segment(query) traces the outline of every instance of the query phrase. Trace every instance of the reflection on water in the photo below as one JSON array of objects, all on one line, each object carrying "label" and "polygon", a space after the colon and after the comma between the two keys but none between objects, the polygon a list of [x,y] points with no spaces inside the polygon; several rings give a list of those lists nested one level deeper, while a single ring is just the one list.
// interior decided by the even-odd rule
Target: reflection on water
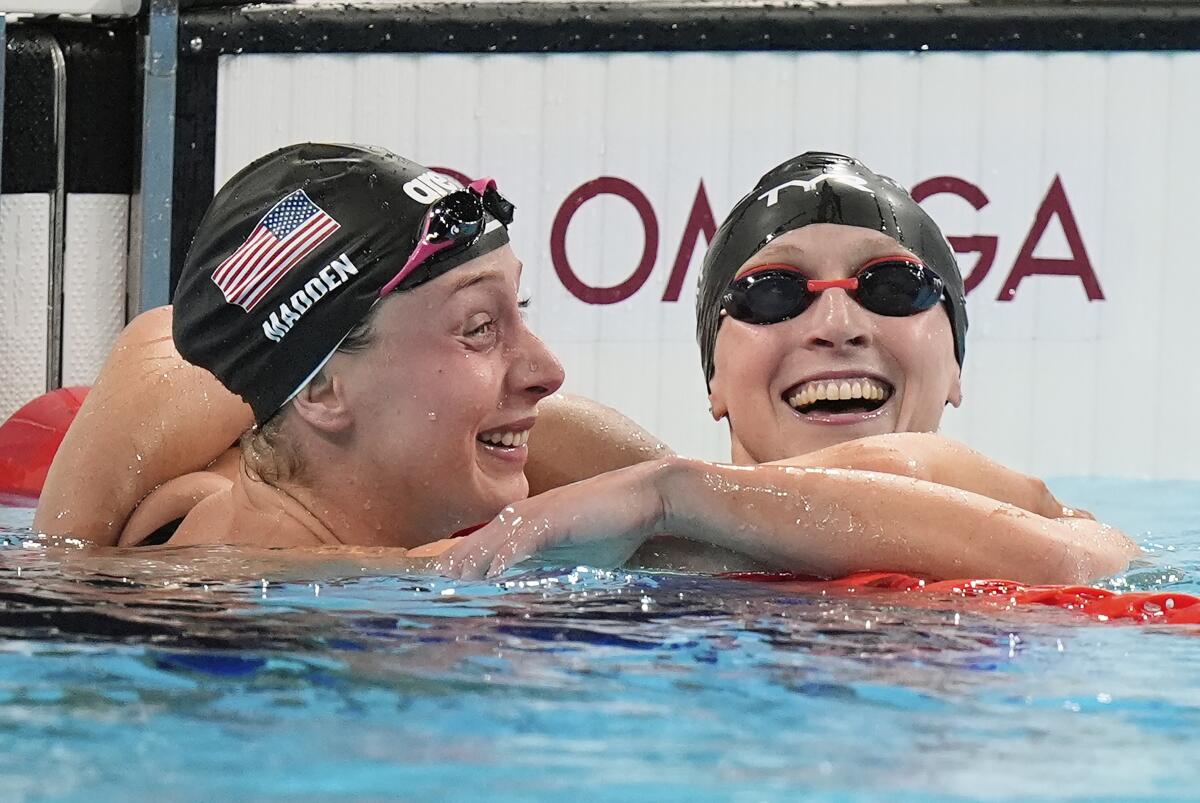
[{"label": "reflection on water", "polygon": [[[0,522],[7,541],[0,548],[0,777],[6,797],[250,799],[556,799],[574,791],[591,800],[757,800],[793,796],[929,799],[938,795],[1009,797],[1027,794],[1184,797],[1198,779],[1187,756],[1200,740],[1200,639],[1192,629],[1104,626],[1052,609],[985,612],[968,607],[912,608],[888,595],[822,595],[700,577],[599,572],[526,572],[495,584],[456,584],[438,578],[397,575],[382,557],[321,557],[298,562],[283,554],[215,549],[97,550],[28,536],[29,511],[6,510]],[[1056,491],[1122,526],[1151,548],[1139,566],[1111,584],[1200,592],[1200,485],[1076,482]]]}]

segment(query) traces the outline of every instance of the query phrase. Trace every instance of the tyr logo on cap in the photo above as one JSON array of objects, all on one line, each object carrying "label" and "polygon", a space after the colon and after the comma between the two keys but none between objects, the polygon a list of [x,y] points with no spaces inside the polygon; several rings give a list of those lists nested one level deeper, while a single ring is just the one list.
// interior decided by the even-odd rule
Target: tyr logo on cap
[{"label": "tyr logo on cap", "polygon": [[213,271],[212,280],[222,292],[227,302],[240,306],[247,312],[251,311],[292,268],[340,228],[340,224],[312,201],[303,190],[296,190],[277,203],[258,223],[244,242]]},{"label": "tyr logo on cap", "polygon": [[826,182],[834,182],[843,184],[856,189],[869,190],[868,182],[860,176],[836,174],[820,174],[810,179],[798,179],[787,181],[764,192],[758,196],[758,200],[765,200],[768,207],[773,206],[778,203],[780,193],[785,189],[796,187],[808,191],[813,191],[820,184]]}]

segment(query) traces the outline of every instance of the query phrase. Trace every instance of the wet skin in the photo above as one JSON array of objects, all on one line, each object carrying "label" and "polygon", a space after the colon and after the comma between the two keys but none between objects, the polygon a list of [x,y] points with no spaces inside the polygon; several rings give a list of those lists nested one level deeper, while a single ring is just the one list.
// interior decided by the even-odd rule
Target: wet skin
[{"label": "wet skin", "polygon": [[[335,353],[319,376],[285,409],[282,434],[301,458],[301,473],[266,482],[252,464],[237,477],[228,491],[207,498],[190,513],[171,543],[267,543],[277,546],[312,543],[415,547],[494,516],[504,505],[528,495],[528,485],[523,471],[528,452],[523,439],[535,422],[537,403],[562,385],[561,365],[526,327],[517,301],[521,264],[505,246],[413,290],[384,297],[372,316],[370,345],[360,351]],[[507,441],[496,445],[488,436],[507,434]]]},{"label": "wet skin", "polygon": [[[726,317],[718,332],[710,397],[714,418],[729,420],[733,466],[673,458],[604,475],[509,507],[496,520],[441,555],[439,569],[465,578],[495,574],[531,555],[541,555],[559,563],[619,563],[631,557],[643,566],[706,571],[783,568],[819,576],[840,576],[856,570],[885,568],[935,578],[1000,576],[1030,582],[1077,582],[1121,570],[1137,549],[1123,534],[1061,505],[1038,479],[1012,471],[963,446],[933,435],[946,405],[961,403],[959,372],[949,319],[942,305],[912,316],[891,318],[866,311],[844,289],[828,289],[797,318],[770,325],[752,325]],[[738,269],[740,274],[767,264],[787,264],[816,281],[848,278],[879,257],[917,258],[893,239],[871,229],[815,223],[776,238]],[[854,378],[870,379],[888,392],[883,404],[862,402],[797,410],[787,401],[803,381]]]},{"label": "wet skin", "polygon": [[[833,575],[857,569],[886,567],[930,576],[1001,575],[1034,581],[1078,580],[1113,572],[1128,560],[1128,543],[1120,533],[1088,520],[1068,519],[1041,482],[1004,468],[944,438],[902,433],[844,441],[813,453],[802,438],[786,462],[798,468],[723,466],[679,459],[655,460],[522,502],[479,534],[455,543],[442,570],[468,574],[509,565],[523,555],[565,544],[585,549],[580,562],[600,544],[607,563],[655,534],[685,535],[695,557],[707,543],[720,553],[677,566],[701,571],[746,567],[723,562],[735,552],[763,565]],[[521,420],[488,414],[477,405],[450,429],[449,446],[427,466],[465,472],[460,498],[438,496],[461,506],[447,515],[397,490],[382,441],[395,436],[402,422],[392,418],[358,432],[354,410],[387,417],[386,396],[370,393],[385,371],[397,382],[393,360],[338,365],[333,380],[300,396],[297,416],[324,435],[315,442],[333,448],[356,436],[368,442],[362,467],[339,460],[337,450],[312,454],[313,487],[331,489],[321,498],[299,488],[279,490],[234,479],[229,489],[209,495],[188,519],[208,513],[210,526],[189,529],[202,540],[224,532],[235,543],[286,545],[326,543],[426,544],[409,555],[436,554],[451,546],[429,531],[398,536],[398,522],[426,520],[428,529],[467,520],[505,494],[510,476],[471,440],[491,427],[510,427]],[[107,523],[99,521],[97,538],[109,539],[140,497],[137,488],[170,487],[182,472],[203,467],[226,448],[249,414],[204,372],[183,364],[161,339],[169,327],[169,312],[134,323],[106,367],[53,473],[56,479],[38,520],[63,526],[86,520],[97,508],[79,502],[81,492],[109,502]],[[619,430],[607,415],[567,413],[553,431],[555,469],[540,468],[540,487],[550,487],[662,454],[663,448],[639,436],[598,462],[599,448]],[[875,353],[899,395],[897,421],[915,421],[923,410],[934,423],[949,395],[915,393],[914,372],[891,342]],[[495,377],[508,373],[482,367],[464,391],[467,398],[501,403],[513,396],[507,415],[542,390],[536,379],[506,386]],[[488,332],[485,314],[474,327],[436,330],[458,344],[457,359],[496,358],[494,347],[467,347]],[[136,443],[138,471],[103,471],[123,454],[134,465],[127,432],[114,418],[129,422],[146,437]],[[132,482],[115,493],[89,478],[117,475]],[[413,398],[410,412],[434,422],[430,398]],[[859,335],[844,339],[842,351],[862,357],[865,340]],[[759,369],[762,385],[786,381],[780,368]],[[161,393],[162,403],[147,411],[144,392],[132,393],[134,387]],[[108,451],[95,448],[108,431],[119,435]],[[221,426],[198,428],[191,408]],[[180,436],[193,438],[190,449],[179,450]],[[385,327],[382,336],[401,338],[405,333]],[[742,434],[748,457],[755,440]],[[60,500],[76,501],[73,514]]]},{"label": "wet skin", "polygon": [[346,413],[332,437],[345,438],[344,453],[352,454],[361,471],[386,480],[379,485],[376,499],[407,498],[407,526],[416,531],[445,534],[489,519],[506,504],[529,495],[524,469],[529,447],[491,443],[488,434],[526,435],[536,422],[538,402],[561,387],[564,376],[559,361],[527,327],[518,305],[521,264],[508,245],[470,262],[417,289],[387,296],[375,319],[375,344],[362,353],[334,355],[326,371],[341,382]]}]

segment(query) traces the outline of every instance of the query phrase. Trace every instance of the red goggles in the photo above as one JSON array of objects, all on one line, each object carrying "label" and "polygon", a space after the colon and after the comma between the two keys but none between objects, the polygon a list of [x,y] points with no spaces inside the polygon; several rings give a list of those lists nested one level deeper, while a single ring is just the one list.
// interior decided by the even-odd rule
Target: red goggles
[{"label": "red goggles", "polygon": [[886,257],[866,263],[854,277],[832,280],[809,280],[794,265],[770,264],[757,267],[733,281],[723,297],[723,313],[746,323],[765,325],[786,321],[803,313],[824,290],[838,288],[846,290],[865,310],[888,317],[914,316],[935,306],[943,297],[944,283],[936,274],[919,262],[899,257]]}]

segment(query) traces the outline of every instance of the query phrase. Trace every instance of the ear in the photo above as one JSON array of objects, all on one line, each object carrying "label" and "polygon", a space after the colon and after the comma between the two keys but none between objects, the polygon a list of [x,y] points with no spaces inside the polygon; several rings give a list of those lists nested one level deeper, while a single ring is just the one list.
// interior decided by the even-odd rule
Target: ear
[{"label": "ear", "polygon": [[354,420],[348,405],[342,379],[339,375],[326,376],[323,370],[302,389],[293,401],[293,406],[300,417],[316,429],[329,433],[343,432],[350,428]]},{"label": "ear", "polygon": [[961,375],[961,369],[953,375],[947,399],[947,403],[958,409],[962,402]]},{"label": "ear", "polygon": [[715,375],[709,384],[709,409],[714,421],[719,421],[728,416],[728,408],[722,386]]}]

